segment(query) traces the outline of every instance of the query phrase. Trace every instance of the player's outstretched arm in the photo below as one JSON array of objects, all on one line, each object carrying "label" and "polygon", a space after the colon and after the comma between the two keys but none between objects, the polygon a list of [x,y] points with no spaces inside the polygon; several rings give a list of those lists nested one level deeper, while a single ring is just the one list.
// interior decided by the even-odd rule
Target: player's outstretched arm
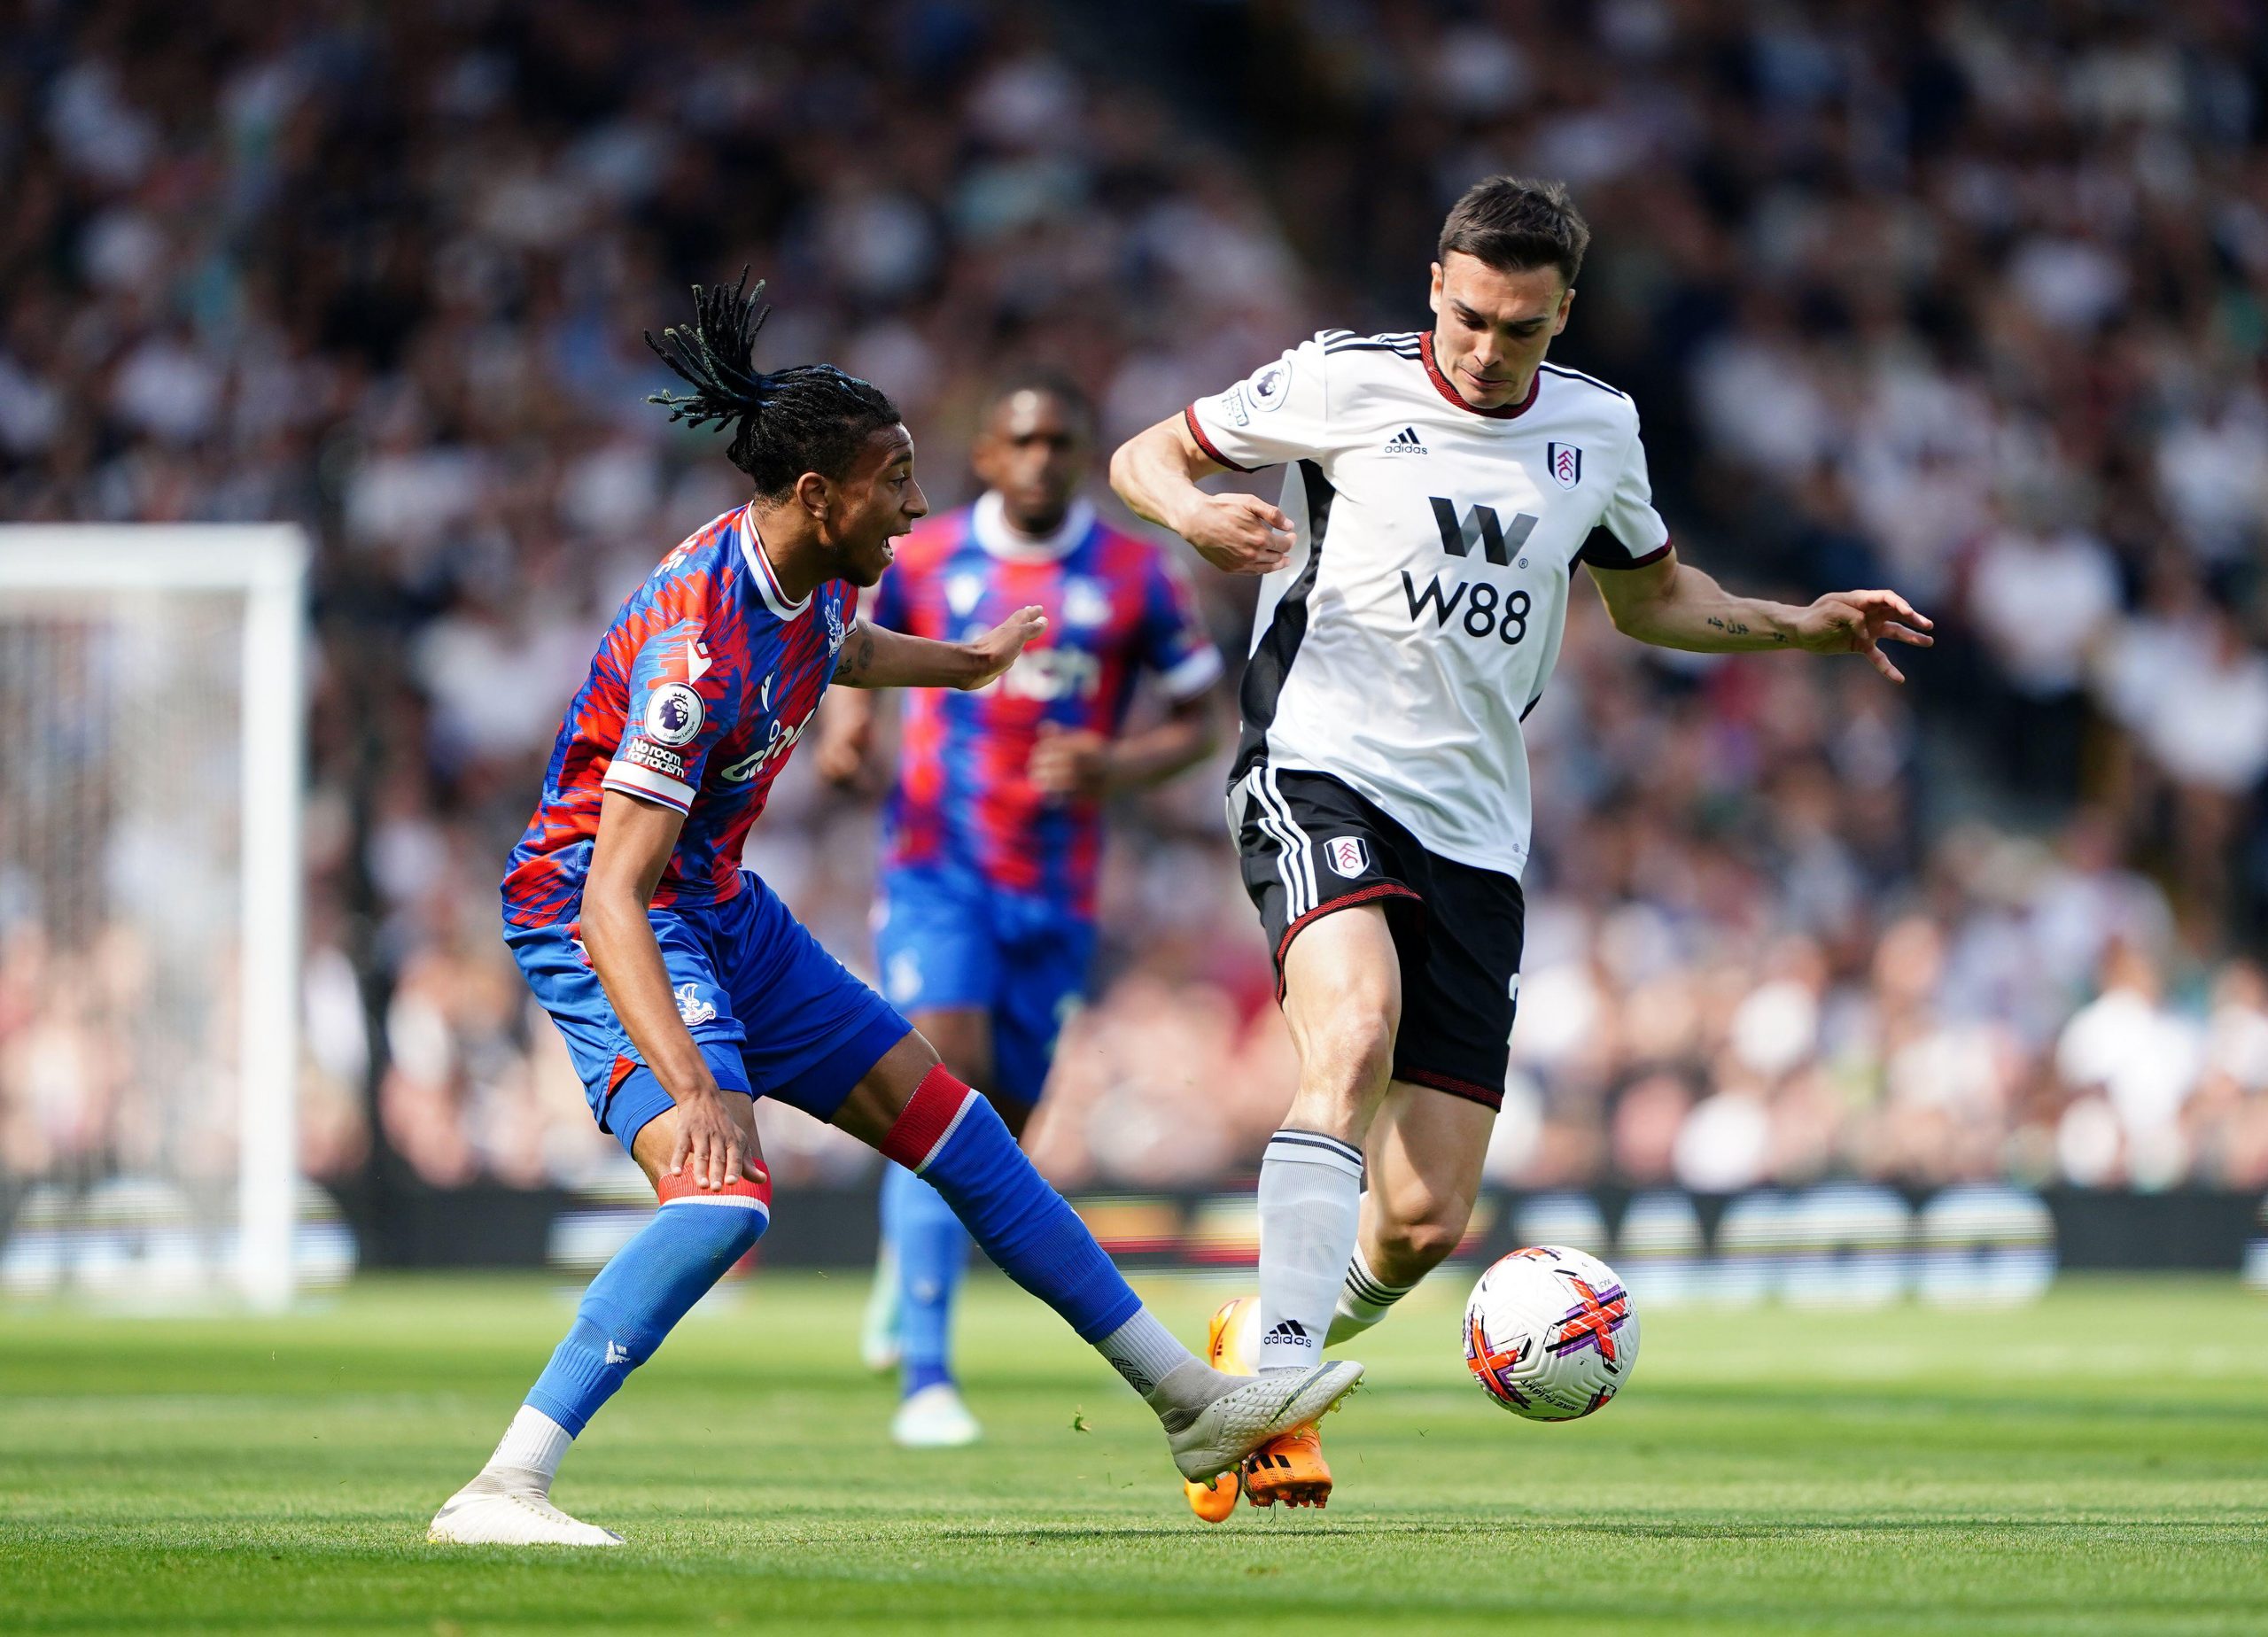
[{"label": "player's outstretched arm", "polygon": [[1111,459],[1110,479],[1113,489],[1134,514],[1165,527],[1183,538],[1215,567],[1230,573],[1262,574],[1282,565],[1295,541],[1292,522],[1279,508],[1253,495],[1232,492],[1215,495],[1197,487],[1198,478],[1229,469],[1208,456],[1190,432],[1184,416],[1164,419],[1120,446]]},{"label": "player's outstretched arm", "polygon": [[1034,605],[1021,608],[983,635],[965,642],[945,642],[904,634],[862,622],[855,626],[846,641],[833,679],[836,685],[857,688],[925,687],[971,690],[981,687],[1007,671],[1026,645],[1045,632],[1048,621],[1040,607]]},{"label": "player's outstretched arm", "polygon": [[680,811],[609,787],[605,792],[580,913],[580,938],[608,998],[647,1065],[674,1100],[680,1117],[676,1147],[665,1168],[670,1175],[686,1169],[703,1189],[718,1190],[744,1175],[756,1175],[720,1090],[680,1014],[648,911],[684,820]]},{"label": "player's outstretched arm", "polygon": [[1744,652],[1790,648],[1816,653],[1861,653],[1888,680],[1903,682],[1904,675],[1880,646],[1889,640],[1922,648],[1933,647],[1933,624],[1893,591],[1861,590],[1829,594],[1806,607],[1734,595],[1703,571],[1682,562],[1674,550],[1651,564],[1631,570],[1591,569],[1618,631],[1652,645],[1695,652]]}]

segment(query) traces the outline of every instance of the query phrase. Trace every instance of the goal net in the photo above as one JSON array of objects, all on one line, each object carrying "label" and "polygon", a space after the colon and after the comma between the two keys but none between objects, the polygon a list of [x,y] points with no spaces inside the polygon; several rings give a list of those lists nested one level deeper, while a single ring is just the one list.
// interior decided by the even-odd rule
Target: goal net
[{"label": "goal net", "polygon": [[128,1305],[172,1306],[229,1297],[273,1309],[291,1298],[298,1200],[294,1117],[298,1053],[306,546],[291,527],[0,527],[0,1290],[15,1296],[82,1295]]}]

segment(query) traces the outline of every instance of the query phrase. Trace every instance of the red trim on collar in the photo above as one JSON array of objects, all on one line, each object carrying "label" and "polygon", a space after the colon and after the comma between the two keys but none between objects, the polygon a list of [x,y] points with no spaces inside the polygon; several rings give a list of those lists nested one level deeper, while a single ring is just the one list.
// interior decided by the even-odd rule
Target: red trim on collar
[{"label": "red trim on collar", "polygon": [[1451,404],[1473,415],[1494,419],[1509,419],[1519,416],[1534,405],[1540,392],[1542,369],[1537,369],[1532,380],[1529,392],[1519,404],[1494,407],[1480,407],[1464,400],[1439,369],[1434,357],[1432,332],[1428,330],[1421,337],[1421,359],[1430,380],[1441,395]]},{"label": "red trim on collar", "polygon": [[765,548],[760,531],[754,518],[752,500],[742,509],[750,545],[744,546],[744,554],[766,583],[770,594],[765,600],[776,617],[791,620],[808,611],[816,593],[807,594],[800,601],[788,597]]}]

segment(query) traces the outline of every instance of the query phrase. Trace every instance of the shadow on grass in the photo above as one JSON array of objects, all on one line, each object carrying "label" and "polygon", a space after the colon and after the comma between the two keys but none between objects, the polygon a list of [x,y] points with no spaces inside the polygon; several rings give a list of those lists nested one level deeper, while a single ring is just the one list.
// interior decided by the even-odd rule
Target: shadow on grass
[{"label": "shadow on grass", "polygon": [[1969,1533],[2005,1532],[2041,1533],[2123,1532],[2166,1535],[2268,1532],[2268,1520],[2095,1517],[2061,1518],[1998,1518],[1969,1514],[1905,1517],[1790,1522],[1714,1523],[1665,1521],[1573,1520],[1541,1526],[1566,1532],[1635,1539],[1722,1540],[1853,1537],[1884,1534],[1915,1535],[1956,1530]]},{"label": "shadow on grass", "polygon": [[[1712,1523],[1670,1520],[1561,1520],[1518,1516],[1433,1520],[1409,1519],[1286,1520],[1280,1525],[1263,1524],[1277,1542],[1393,1538],[1461,1539],[1481,1535],[1501,1537],[1507,1529],[1640,1540],[1752,1540],[1927,1534],[1938,1532],[2053,1533],[2146,1532],[2164,1537],[2268,1534],[2268,1518],[2178,1520],[2150,1517],[2008,1518],[1949,1514],[1934,1516],[1783,1522]],[[1250,1532],[1193,1534],[1181,1520],[1138,1524],[1041,1524],[1004,1526],[944,1528],[924,1532],[925,1538],[951,1541],[998,1543],[1021,1539],[1032,1542],[1135,1541],[1167,1539],[1231,1543],[1248,1537]]]},{"label": "shadow on grass", "polygon": [[[1657,1407],[1744,1414],[1759,1412],[1781,1420],[1798,1412],[1836,1418],[1940,1416],[1951,1410],[2024,1421],[2068,1420],[2114,1413],[2122,1422],[2172,1421],[2240,1422],[2257,1431],[2264,1425],[2256,1400],[2246,1395],[2247,1382],[2173,1383],[2163,1400],[2140,1401],[2118,1396],[2107,1387],[2081,1387],[2034,1393],[1951,1391],[1932,1383],[1856,1379],[1809,1384],[1668,1381],[1647,1385],[1647,1393]],[[1469,1396],[1464,1383],[1365,1382],[1354,1403],[1410,1408],[1419,1403]]]}]

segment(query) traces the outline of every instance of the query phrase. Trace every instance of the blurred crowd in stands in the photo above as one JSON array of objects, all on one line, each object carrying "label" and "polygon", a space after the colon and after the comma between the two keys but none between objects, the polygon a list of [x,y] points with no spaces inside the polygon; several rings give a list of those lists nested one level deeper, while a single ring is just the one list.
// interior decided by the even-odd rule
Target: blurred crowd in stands
[{"label": "blurred crowd in stands", "polygon": [[[571,1183],[612,1152],[499,941],[494,886],[597,630],[669,545],[745,494],[717,439],[670,428],[643,396],[666,383],[639,336],[688,312],[687,285],[756,267],[778,302],[759,361],[831,359],[884,386],[908,413],[933,502],[970,498],[961,453],[985,386],[1006,366],[1045,360],[1091,386],[1113,442],[1322,326],[1422,324],[1425,269],[1441,210],[1475,176],[1503,169],[1565,178],[1596,229],[1573,324],[1553,355],[1627,387],[1642,407],[1660,504],[1688,557],[1751,591],[1889,583],[1938,617],[1940,644],[1895,691],[1855,661],[1687,660],[1623,642],[1580,590],[1561,674],[1529,724],[1539,811],[1513,1083],[1489,1167],[1505,1183],[1674,1180],[1711,1191],[1821,1176],[2268,1185],[2268,20],[2239,0],[2125,4],[1198,4],[1148,6],[407,1],[388,6],[28,3],[12,9],[0,83],[0,518],[303,522],[318,542],[305,1158],[318,1175]],[[1055,1176],[1098,1187],[1202,1181],[1249,1168],[1289,1094],[1293,1064],[1222,829],[1217,766],[1125,807],[1107,868],[1098,1001],[1069,1025],[1037,1147]],[[872,802],[825,790],[800,764],[782,780],[747,857],[835,950],[866,964]],[[89,1162],[116,1139],[30,1086],[22,1043],[57,1027],[58,952],[28,922],[0,929],[0,1173]],[[858,1175],[865,1155],[794,1114],[765,1117],[783,1179]],[[1200,571],[1223,647],[1243,652],[1252,588]]]}]

